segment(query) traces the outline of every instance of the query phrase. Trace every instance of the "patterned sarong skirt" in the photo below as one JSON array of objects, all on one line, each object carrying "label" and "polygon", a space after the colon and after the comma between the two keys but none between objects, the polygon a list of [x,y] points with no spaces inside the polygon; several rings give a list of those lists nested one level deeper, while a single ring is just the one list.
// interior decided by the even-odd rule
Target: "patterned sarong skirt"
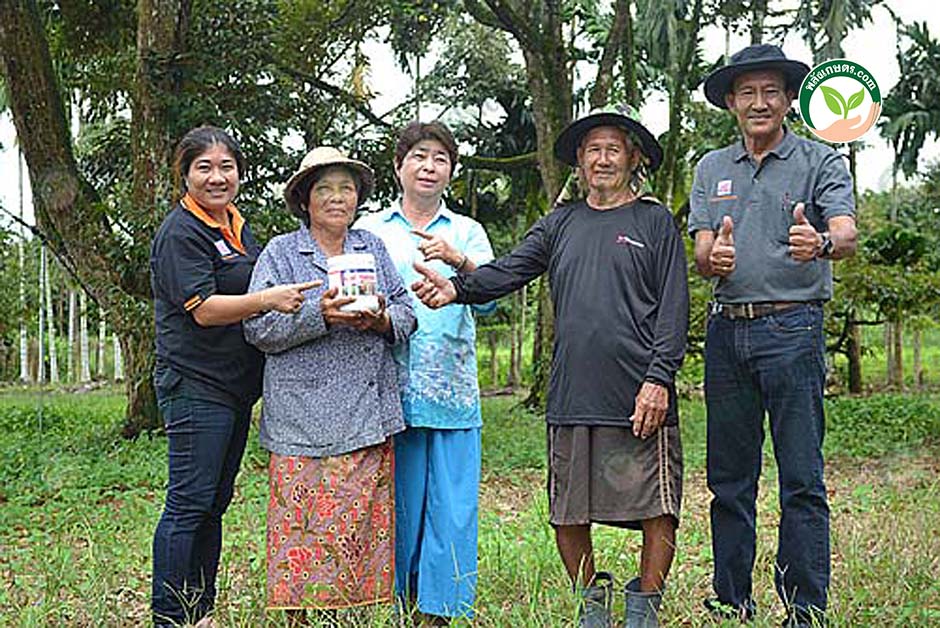
[{"label": "patterned sarong skirt", "polygon": [[267,513],[267,608],[272,609],[333,609],[385,602],[392,600],[394,553],[394,450],[389,439],[384,443],[333,457],[311,458],[271,454],[269,471],[270,494]]}]

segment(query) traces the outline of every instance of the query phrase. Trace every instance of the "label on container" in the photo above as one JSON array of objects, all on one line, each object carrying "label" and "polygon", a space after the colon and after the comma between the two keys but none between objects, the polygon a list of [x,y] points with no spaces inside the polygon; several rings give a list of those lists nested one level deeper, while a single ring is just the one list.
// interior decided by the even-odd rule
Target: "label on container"
[{"label": "label on container", "polygon": [[342,311],[378,310],[379,304],[378,300],[377,279],[374,256],[370,254],[344,254],[328,258],[328,278],[329,288],[338,288],[338,296],[356,297],[355,301],[340,307]]}]

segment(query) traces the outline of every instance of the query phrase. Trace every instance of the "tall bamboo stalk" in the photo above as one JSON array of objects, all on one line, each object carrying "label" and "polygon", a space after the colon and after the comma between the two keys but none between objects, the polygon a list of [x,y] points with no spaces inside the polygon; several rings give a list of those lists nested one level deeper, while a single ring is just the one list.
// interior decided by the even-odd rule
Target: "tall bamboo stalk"
[{"label": "tall bamboo stalk", "polygon": [[20,381],[25,383],[30,380],[29,364],[28,335],[26,321],[27,310],[26,306],[25,249],[24,243],[26,235],[23,225],[24,213],[24,168],[22,151],[18,151],[18,178],[19,212],[20,223],[19,230],[19,237],[17,245],[18,251],[18,265],[19,311],[20,315],[19,330]]},{"label": "tall bamboo stalk", "polygon": [[123,381],[124,377],[124,373],[123,364],[120,341],[117,334],[112,334],[113,349],[114,355],[114,381]]},{"label": "tall bamboo stalk", "polygon": [[79,295],[80,304],[79,305],[79,334],[80,338],[79,342],[80,346],[80,382],[87,382],[91,380],[90,367],[87,302],[87,294],[82,290]]},{"label": "tall bamboo stalk", "polygon": [[68,321],[67,364],[67,381],[72,382],[77,380],[75,367],[76,333],[76,320],[77,298],[75,290],[70,289],[68,292]]},{"label": "tall bamboo stalk", "polygon": [[57,356],[55,322],[52,301],[52,295],[49,269],[48,254],[43,256],[43,264],[42,271],[45,277],[44,282],[47,334],[50,365],[50,374],[49,381],[53,384],[58,384],[60,379],[59,373]]},{"label": "tall bamboo stalk", "polygon": [[38,346],[37,375],[36,379],[39,384],[45,383],[45,349],[44,345],[45,309],[43,306],[43,296],[45,293],[45,275],[44,270],[46,266],[46,250],[45,245],[40,245],[40,261],[38,277],[39,287],[38,330]]},{"label": "tall bamboo stalk", "polygon": [[106,335],[106,331],[105,312],[99,309],[98,339],[97,348],[97,364],[96,373],[98,378],[104,379],[105,375],[105,357]]}]

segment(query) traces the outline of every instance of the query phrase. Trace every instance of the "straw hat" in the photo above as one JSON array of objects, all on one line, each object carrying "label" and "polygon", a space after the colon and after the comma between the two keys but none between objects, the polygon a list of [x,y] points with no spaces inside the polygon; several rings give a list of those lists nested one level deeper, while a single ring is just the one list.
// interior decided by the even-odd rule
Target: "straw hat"
[{"label": "straw hat", "polygon": [[313,149],[304,156],[299,168],[288,181],[284,190],[284,197],[291,212],[303,220],[307,215],[308,198],[300,198],[300,185],[320,169],[332,166],[344,166],[358,175],[359,184],[357,205],[361,205],[370,195],[374,187],[374,174],[371,168],[363,162],[348,157],[340,150],[334,147],[326,146],[321,146]]}]

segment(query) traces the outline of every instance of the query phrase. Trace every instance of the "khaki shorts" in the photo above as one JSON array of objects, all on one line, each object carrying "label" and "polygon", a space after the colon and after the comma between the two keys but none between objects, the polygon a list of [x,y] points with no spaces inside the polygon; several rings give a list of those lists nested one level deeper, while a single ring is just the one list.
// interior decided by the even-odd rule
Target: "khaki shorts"
[{"label": "khaki shorts", "polygon": [[568,426],[548,425],[548,490],[551,525],[584,525],[592,522],[639,529],[643,520],[671,514],[678,523],[682,494],[682,455],[678,426],[664,426],[655,434],[644,440],[634,437],[630,428],[599,426]]}]

